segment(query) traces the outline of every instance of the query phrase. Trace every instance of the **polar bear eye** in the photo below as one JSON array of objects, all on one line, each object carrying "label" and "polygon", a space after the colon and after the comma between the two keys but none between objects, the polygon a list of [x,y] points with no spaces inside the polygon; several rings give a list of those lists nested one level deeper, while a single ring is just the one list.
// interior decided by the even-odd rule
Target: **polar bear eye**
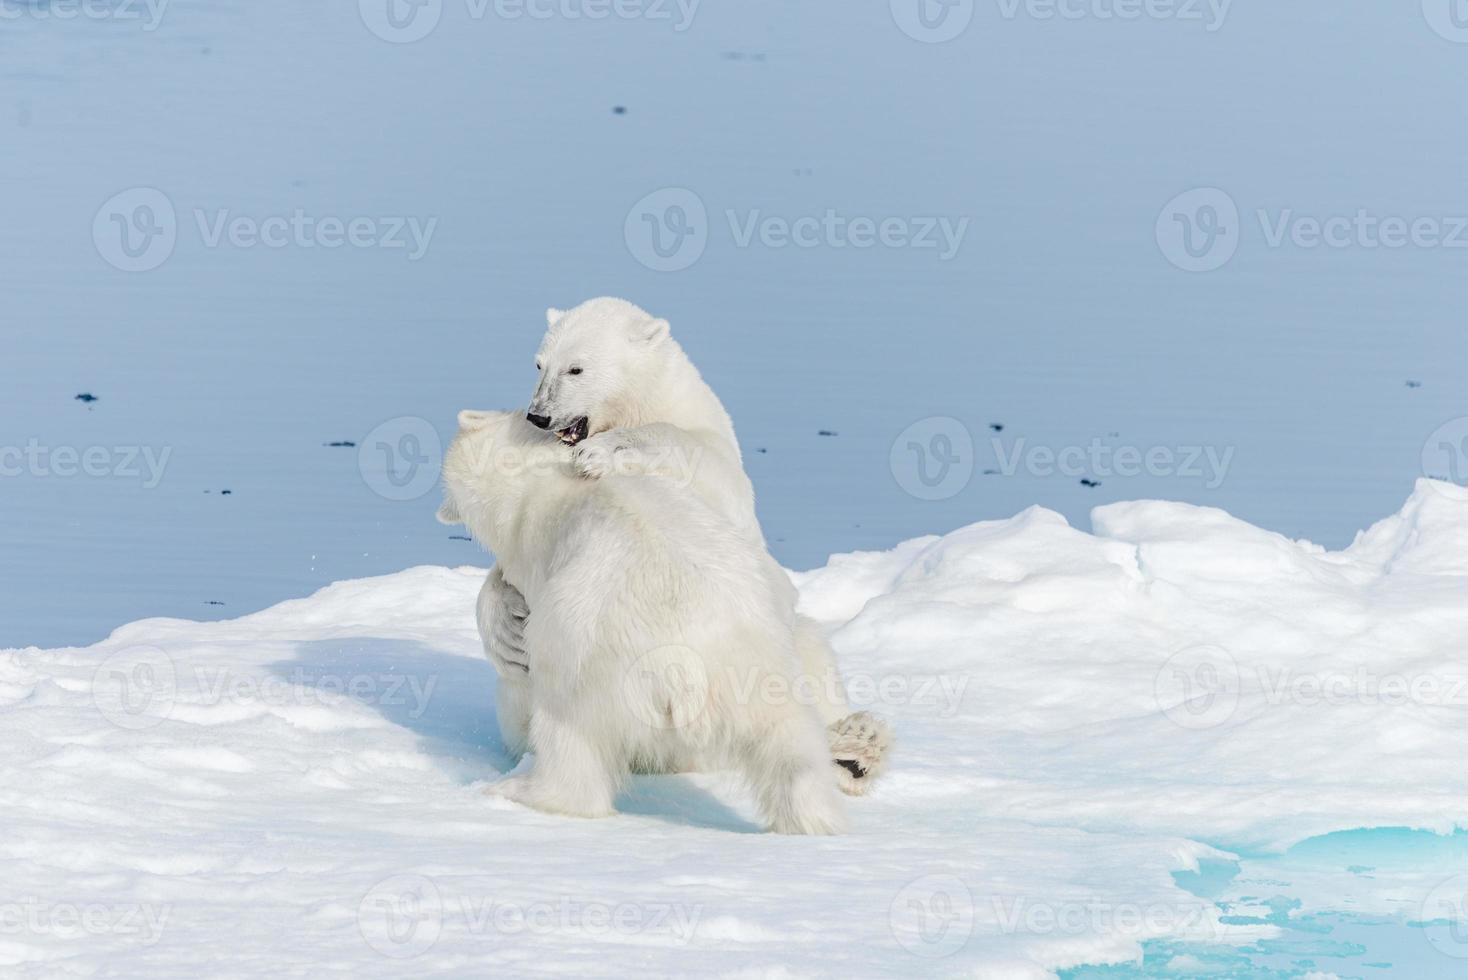
[{"label": "polar bear eye", "polygon": [[542,367],[541,363],[537,361],[535,365],[536,370],[538,371],[542,370]]},{"label": "polar bear eye", "polygon": [[583,370],[581,367],[573,367],[568,370],[568,374],[573,375],[578,375],[582,374]]}]

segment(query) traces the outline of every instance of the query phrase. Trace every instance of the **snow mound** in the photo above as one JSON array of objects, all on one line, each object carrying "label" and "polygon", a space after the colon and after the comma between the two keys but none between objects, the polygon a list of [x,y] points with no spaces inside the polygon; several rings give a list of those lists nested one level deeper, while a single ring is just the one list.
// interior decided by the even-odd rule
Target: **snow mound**
[{"label": "snow mound", "polygon": [[1226,925],[1212,904],[1181,889],[1172,875],[1240,851],[1275,851],[1327,832],[1390,825],[1450,832],[1468,811],[1468,778],[1455,763],[1468,686],[1468,491],[1422,480],[1403,509],[1334,553],[1255,528],[1220,511],[1157,501],[1099,507],[1089,535],[1042,508],[794,574],[805,610],[830,625],[855,702],[894,719],[900,743],[886,782],[854,806],[851,836],[813,840],[760,834],[743,789],[721,775],[638,778],[608,821],[556,819],[483,797],[482,784],[510,768],[492,717],[494,675],[477,650],[472,603],[484,570],[425,568],[348,583],[227,623],[143,620],[86,649],[0,651],[4,895],[0,895],[0,964],[7,976],[196,975],[203,972],[311,976],[708,974],[750,976],[904,973],[1043,976],[1071,965],[1132,960],[1150,937],[1244,943],[1270,927]]}]

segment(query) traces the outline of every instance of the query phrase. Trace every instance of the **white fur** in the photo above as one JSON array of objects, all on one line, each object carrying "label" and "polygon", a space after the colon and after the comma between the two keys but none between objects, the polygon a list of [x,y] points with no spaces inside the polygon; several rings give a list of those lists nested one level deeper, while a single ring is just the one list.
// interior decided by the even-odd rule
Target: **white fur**
[{"label": "white fur", "polygon": [[569,450],[513,413],[465,413],[444,462],[445,500],[440,519],[463,522],[497,556],[505,577],[516,584],[533,611],[523,633],[532,666],[528,676],[528,747],[536,755],[531,771],[496,784],[496,793],[546,811],[589,817],[610,814],[618,787],[633,769],[734,768],[746,777],[771,828],[784,833],[838,833],[844,826],[844,812],[823,721],[813,706],[789,696],[797,670],[793,639],[794,613],[784,587],[769,574],[766,553],[688,489],[666,480],[613,474],[590,482],[575,473]]},{"label": "white fur", "polygon": [[[582,416],[588,420],[590,436],[574,448],[573,461],[579,473],[594,479],[613,474],[652,474],[688,487],[710,508],[724,517],[762,556],[763,573],[793,609],[797,596],[792,583],[768,553],[756,516],[753,487],[743,469],[741,452],[729,414],[670,332],[669,324],[622,299],[592,299],[569,311],[547,310],[547,330],[535,360],[540,379],[528,411],[551,418],[550,430],[564,428]],[[795,616],[795,648],[801,671],[823,695],[816,707],[829,727],[833,759],[857,764],[864,776],[838,771],[843,790],[853,794],[865,792],[883,766],[891,735],[883,721],[865,713],[851,716],[829,644],[815,621]],[[529,694],[524,671],[515,667],[515,579],[491,576],[482,590],[479,604],[481,632],[487,653],[501,673],[499,719],[507,747],[525,744],[522,720],[529,717],[521,702]]]}]

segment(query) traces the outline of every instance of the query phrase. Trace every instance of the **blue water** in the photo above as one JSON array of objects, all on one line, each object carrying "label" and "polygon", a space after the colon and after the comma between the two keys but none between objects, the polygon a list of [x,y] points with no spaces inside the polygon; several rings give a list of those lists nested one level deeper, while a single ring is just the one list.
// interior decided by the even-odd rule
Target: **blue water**
[{"label": "blue water", "polygon": [[[1345,977],[1409,977],[1427,980],[1455,980],[1468,973],[1468,938],[1457,934],[1442,916],[1424,915],[1423,892],[1468,870],[1468,832],[1444,836],[1396,828],[1335,833],[1300,843],[1282,855],[1246,858],[1237,864],[1217,862],[1205,865],[1201,873],[1176,875],[1179,885],[1220,907],[1225,925],[1276,925],[1279,936],[1236,945],[1147,941],[1141,963],[1061,971],[1062,980],[1114,980],[1137,977],[1217,976],[1269,980],[1303,977],[1313,971]],[[1308,910],[1298,895],[1297,880],[1304,874],[1340,889],[1322,905],[1313,895]],[[1380,903],[1395,908],[1363,910],[1353,891],[1381,889]]]},{"label": "blue water", "polygon": [[[1468,136],[1459,121],[1465,47],[1441,37],[1416,4],[1234,4],[1223,22],[1005,16],[1010,4],[977,4],[961,36],[931,45],[904,35],[887,4],[749,2],[699,5],[690,24],[655,19],[476,18],[463,0],[446,0],[436,30],[414,43],[387,43],[366,27],[363,4],[173,0],[157,21],[59,19],[49,6],[11,1],[0,41],[0,451],[101,452],[100,477],[42,463],[0,480],[0,645],[87,643],[140,616],[232,617],[340,579],[484,558],[433,522],[432,476],[413,500],[379,495],[387,467],[433,466],[423,426],[446,436],[457,408],[511,406],[527,399],[544,307],[613,292],[666,316],[735,417],[776,557],[796,567],[1044,504],[1084,527],[1094,504],[1154,496],[1221,506],[1254,523],[1335,546],[1400,505],[1424,470],[1468,477],[1463,378],[1468,359],[1464,250],[1271,247],[1254,211],[1444,217],[1468,212],[1460,166]],[[1165,202],[1195,187],[1222,187],[1243,215],[1232,261],[1206,274],[1175,268],[1156,230]],[[258,243],[223,227],[300,213],[310,219],[437,219],[426,249]],[[666,187],[693,190],[708,215],[697,261],[673,272],[650,269],[634,203]],[[788,246],[771,225],[829,211],[846,221],[968,224],[955,255],[895,238],[863,248],[823,231],[813,247]],[[160,191],[176,214],[171,253],[150,272],[117,267],[123,230],[139,250],[162,216],[138,210],[137,187]],[[1086,456],[1062,472],[1045,453],[1179,450],[1175,465],[1133,476]],[[169,456],[156,486],[125,459],[141,449]],[[1218,477],[1183,463],[1190,446],[1229,457]],[[670,236],[689,220],[665,209],[655,226]]]}]

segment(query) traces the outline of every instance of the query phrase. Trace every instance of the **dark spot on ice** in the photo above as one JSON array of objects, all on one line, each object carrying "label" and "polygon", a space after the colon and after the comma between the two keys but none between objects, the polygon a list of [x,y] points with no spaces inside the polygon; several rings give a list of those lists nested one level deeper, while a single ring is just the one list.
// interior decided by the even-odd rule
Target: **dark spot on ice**
[{"label": "dark spot on ice", "polygon": [[1416,380],[1407,380],[1405,383],[1407,388],[1414,389],[1418,389],[1423,387],[1423,382]]},{"label": "dark spot on ice", "polygon": [[454,534],[456,535],[450,535],[448,536],[450,540],[470,541],[473,539],[470,536],[460,535]]},{"label": "dark spot on ice", "polygon": [[221,495],[231,495],[233,490],[228,489],[224,489],[220,491]]},{"label": "dark spot on ice", "polygon": [[818,431],[818,435],[824,437],[834,437],[839,434],[833,430],[822,429]]},{"label": "dark spot on ice", "polygon": [[224,602],[217,600],[209,600],[205,602],[206,605],[217,606],[223,606],[226,604]]},{"label": "dark spot on ice", "polygon": [[768,450],[764,447],[758,447],[755,451],[758,453],[765,454]]},{"label": "dark spot on ice", "polygon": [[356,443],[352,441],[344,440],[334,441],[323,444],[328,447],[355,447]]},{"label": "dark spot on ice", "polygon": [[1079,482],[1084,486],[1091,488],[1100,487],[1101,482],[1082,477]]},{"label": "dark spot on ice", "polygon": [[617,115],[624,115],[628,112],[625,106],[617,105],[612,108],[612,112]]},{"label": "dark spot on ice", "polygon": [[89,392],[84,392],[76,395],[75,400],[85,403],[91,403],[96,401],[99,399]]},{"label": "dark spot on ice", "polygon": [[1004,424],[1000,423],[990,423],[989,427],[992,431],[997,432],[1002,432],[1004,429]]},{"label": "dark spot on ice", "polygon": [[999,475],[999,470],[990,468],[983,470],[983,475]]}]

